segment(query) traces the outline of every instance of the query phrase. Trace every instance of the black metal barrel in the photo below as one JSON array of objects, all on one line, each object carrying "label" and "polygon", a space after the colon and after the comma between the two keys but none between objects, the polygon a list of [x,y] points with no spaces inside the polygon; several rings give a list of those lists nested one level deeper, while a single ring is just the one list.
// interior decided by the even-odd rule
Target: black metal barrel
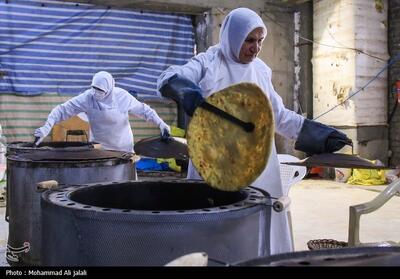
[{"label": "black metal barrel", "polygon": [[43,143],[38,147],[34,147],[32,143],[17,142],[7,145],[7,202],[6,219],[9,223],[9,232],[6,258],[10,265],[20,265],[29,266],[41,264],[41,232],[42,234],[40,207],[40,195],[36,190],[38,182],[49,180],[56,180],[61,186],[66,183],[73,184],[79,184],[93,182],[103,182],[132,180],[136,178],[135,166],[129,154],[114,151],[96,150],[91,144],[75,142],[55,142]]},{"label": "black metal barrel", "polygon": [[230,262],[248,259],[269,254],[269,238],[271,209],[268,196],[253,188],[247,188],[238,192],[226,192],[217,190],[202,182],[187,180],[165,180],[132,181],[123,183],[104,183],[69,187],[58,191],[47,191],[42,194],[42,200],[43,254],[43,265],[58,266],[158,266],[163,265],[183,255],[194,252],[206,252],[210,258],[220,262]]}]

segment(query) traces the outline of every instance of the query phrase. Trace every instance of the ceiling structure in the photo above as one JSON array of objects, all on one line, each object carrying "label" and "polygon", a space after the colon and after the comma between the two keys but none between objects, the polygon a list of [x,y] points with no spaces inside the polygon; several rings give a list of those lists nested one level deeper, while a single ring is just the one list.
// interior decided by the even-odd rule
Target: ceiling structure
[{"label": "ceiling structure", "polygon": [[215,7],[217,6],[227,8],[235,8],[239,6],[244,6],[256,10],[261,8],[265,5],[271,5],[285,7],[285,8],[290,7],[307,2],[311,0],[270,0],[266,1],[238,0],[234,1],[228,0],[202,0],[196,2],[192,0],[171,0],[167,1],[163,0],[61,0],[67,2],[82,3],[124,9],[139,9],[153,11],[159,11],[194,14],[200,14],[210,9],[210,7]]}]

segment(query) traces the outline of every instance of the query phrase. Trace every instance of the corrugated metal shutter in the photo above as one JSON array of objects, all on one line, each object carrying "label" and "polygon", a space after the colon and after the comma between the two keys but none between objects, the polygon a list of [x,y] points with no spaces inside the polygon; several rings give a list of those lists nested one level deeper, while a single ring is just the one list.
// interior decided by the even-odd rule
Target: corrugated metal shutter
[{"label": "corrugated metal shutter", "polygon": [[[0,120],[8,140],[32,140],[33,130],[41,125],[53,107],[88,88],[93,74],[101,70],[109,71],[115,77],[116,85],[125,89],[134,95],[145,99],[148,104],[154,108],[167,123],[173,124],[176,117],[176,109],[174,103],[160,101],[156,95],[156,81],[161,72],[171,65],[182,65],[194,55],[194,33],[190,16],[182,15],[101,8],[87,4],[78,4],[56,1],[23,0],[13,1],[0,1],[0,69],[2,76],[0,80]],[[155,128],[137,119],[132,118],[131,123],[136,122],[134,131],[135,141],[158,132]],[[27,98],[15,96],[15,94],[28,96],[41,95]]]}]

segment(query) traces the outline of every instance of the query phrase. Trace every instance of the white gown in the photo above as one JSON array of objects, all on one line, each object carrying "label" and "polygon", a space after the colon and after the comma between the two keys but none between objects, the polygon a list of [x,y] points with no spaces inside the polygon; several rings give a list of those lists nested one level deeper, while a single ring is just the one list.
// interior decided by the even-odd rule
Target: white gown
[{"label": "white gown", "polygon": [[104,100],[98,101],[93,96],[93,90],[89,89],[81,94],[54,108],[49,115],[47,121],[52,126],[57,123],[80,113],[85,112],[87,116],[90,126],[90,140],[101,143],[103,149],[129,152],[133,152],[134,143],[132,130],[129,121],[129,113],[146,120],[152,122],[158,127],[163,121],[154,110],[146,104],[139,101],[122,88],[114,87],[112,91]]},{"label": "white gown", "polygon": [[[244,18],[250,22],[242,23],[228,19],[229,15],[225,19],[221,29],[220,40],[220,44],[209,48],[205,53],[201,53],[194,57],[186,64],[182,66],[171,66],[158,78],[158,88],[161,88],[167,80],[175,74],[178,74],[190,80],[199,86],[203,91],[203,96],[207,97],[220,90],[237,83],[244,82],[252,82],[257,84],[264,92],[271,103],[274,112],[276,132],[290,139],[296,139],[304,121],[303,117],[285,108],[281,98],[274,89],[271,80],[271,69],[262,61],[258,58],[254,59],[251,63],[246,64],[236,63],[234,57],[229,57],[229,43],[242,45],[244,39],[241,41],[236,38],[241,37],[245,38],[255,27],[266,27],[258,15],[251,13],[247,15],[248,9],[240,8],[233,11],[246,14]],[[251,185],[262,189],[266,191],[273,197],[279,198],[283,195],[283,191],[280,176],[279,164],[274,141],[273,142],[272,151],[268,159],[267,165],[262,173]],[[293,251],[290,229],[287,216],[285,212],[277,213],[273,211],[271,223],[271,236],[270,241],[271,249],[270,254],[283,253]],[[200,177],[189,161],[188,178],[200,179]],[[228,30],[234,28],[236,37],[230,40]],[[241,48],[236,46],[233,50]],[[246,35],[240,36],[241,32]]]}]

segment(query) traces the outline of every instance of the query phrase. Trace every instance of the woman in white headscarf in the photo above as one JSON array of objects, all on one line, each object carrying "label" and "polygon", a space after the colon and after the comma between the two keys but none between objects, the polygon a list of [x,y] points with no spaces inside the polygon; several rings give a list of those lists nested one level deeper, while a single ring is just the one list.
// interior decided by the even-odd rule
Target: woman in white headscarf
[{"label": "woman in white headscarf", "polygon": [[[345,135],[331,128],[316,122],[308,120],[284,107],[281,97],[275,91],[271,81],[272,71],[264,62],[257,57],[267,33],[267,29],[264,23],[257,13],[247,8],[239,8],[230,12],[223,21],[220,33],[220,43],[209,48],[205,53],[201,53],[194,57],[186,64],[182,66],[171,66],[158,78],[158,88],[162,94],[171,97],[175,100],[182,103],[187,114],[191,116],[195,108],[207,97],[220,90],[237,83],[248,82],[257,84],[264,92],[272,105],[275,120],[276,132],[290,139],[297,140],[296,144],[299,150],[313,153],[334,152],[345,145],[337,142],[330,143],[334,148],[326,148],[326,137],[339,133],[341,138]],[[280,197],[286,195],[283,191],[280,175],[279,164],[274,141],[267,165],[263,172],[251,185],[265,190],[273,197]],[[281,253],[293,251],[293,247],[287,214],[272,212],[270,246],[271,244],[271,254]],[[314,143],[310,145],[309,130],[310,126],[317,126],[325,135],[324,142],[319,150],[313,150]],[[195,179],[201,179],[190,161],[188,172],[188,178]],[[299,139],[300,133],[305,135]],[[165,94],[168,90],[169,94]]]},{"label": "woman in white headscarf", "polygon": [[92,81],[91,88],[64,103],[57,106],[52,110],[47,119],[46,123],[35,131],[34,136],[38,139],[35,144],[38,144],[48,135],[55,124],[83,112],[86,113],[90,126],[90,140],[96,142],[100,143],[103,149],[129,152],[133,152],[134,143],[132,130],[129,121],[129,114],[132,114],[145,120],[153,123],[158,126],[162,134],[166,132],[170,133],[170,127],[160,118],[156,112],[146,104],[139,101],[125,90],[115,86],[115,81],[111,74],[102,70],[94,75]]}]

